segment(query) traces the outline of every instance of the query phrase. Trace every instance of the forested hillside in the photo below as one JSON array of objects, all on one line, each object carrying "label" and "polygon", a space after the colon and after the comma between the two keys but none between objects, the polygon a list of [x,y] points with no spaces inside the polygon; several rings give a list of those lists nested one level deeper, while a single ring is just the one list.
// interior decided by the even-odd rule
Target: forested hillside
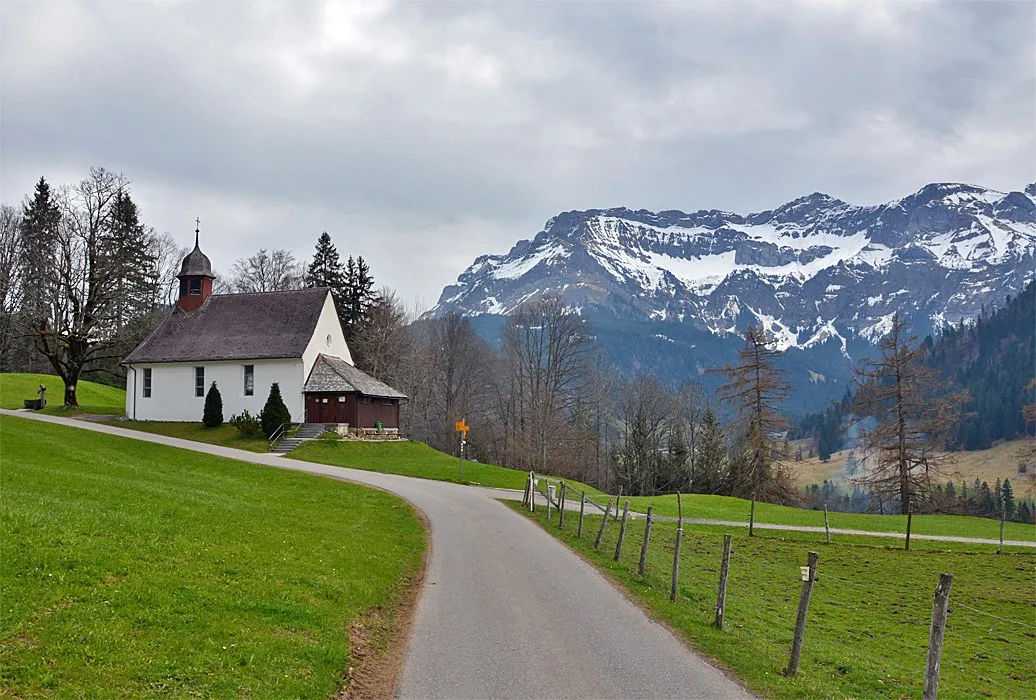
[{"label": "forested hillside", "polygon": [[1033,399],[1026,396],[1025,387],[1036,374],[1036,283],[1031,282],[1017,298],[1007,298],[1003,308],[984,311],[973,324],[945,328],[937,341],[925,340],[930,346],[929,361],[952,385],[968,390],[972,399],[965,406],[966,415],[960,423],[957,433],[960,446],[968,450],[989,448],[995,441],[1020,437],[1026,431],[1021,407]]},{"label": "forested hillside", "polygon": [[[1022,407],[1035,399],[1025,388],[1036,375],[1036,282],[1032,282],[1015,298],[1007,297],[1002,307],[983,310],[975,322],[945,327],[936,340],[929,336],[924,341],[928,364],[938,370],[948,388],[968,390],[971,398],[963,407],[963,415],[954,433],[954,448],[969,450],[989,449],[996,441],[1022,438],[1026,429]],[[843,399],[820,412],[808,414],[799,418],[791,438],[813,437],[821,459],[849,446],[850,440],[846,433],[852,401],[848,393]]]}]

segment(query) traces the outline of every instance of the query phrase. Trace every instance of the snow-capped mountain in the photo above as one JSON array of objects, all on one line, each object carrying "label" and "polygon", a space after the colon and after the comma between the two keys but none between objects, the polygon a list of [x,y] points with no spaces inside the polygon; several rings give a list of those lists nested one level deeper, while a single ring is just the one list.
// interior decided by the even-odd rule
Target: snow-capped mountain
[{"label": "snow-capped mountain", "polygon": [[[802,374],[813,385],[832,374],[829,362],[814,363],[828,371],[810,368],[809,354],[822,347],[850,361],[885,334],[894,311],[906,315],[918,335],[978,314],[983,305],[1000,305],[1006,295],[1020,292],[1036,265],[1036,182],[1020,191],[1005,193],[965,184],[932,184],[905,198],[874,206],[856,206],[817,192],[771,210],[745,215],[720,211],[632,211],[626,208],[566,212],[551,219],[534,239],[520,241],[505,255],[483,255],[444,291],[432,315],[454,309],[478,317],[506,314],[522,302],[546,294],[558,296],[605,328],[638,326],[636,336],[658,339],[660,352],[677,352],[675,342],[691,353],[705,337],[733,339],[749,322],[766,326],[784,349],[804,351]],[[658,358],[630,356],[612,343],[611,356],[630,369],[654,368]],[[848,364],[832,373],[844,379]]]}]

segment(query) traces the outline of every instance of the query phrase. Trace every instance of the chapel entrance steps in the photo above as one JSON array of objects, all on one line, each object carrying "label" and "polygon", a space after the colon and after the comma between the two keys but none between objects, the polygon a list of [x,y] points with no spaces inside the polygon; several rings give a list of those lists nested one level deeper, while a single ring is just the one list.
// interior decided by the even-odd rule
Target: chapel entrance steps
[{"label": "chapel entrance steps", "polygon": [[287,435],[283,437],[271,448],[271,452],[280,454],[284,454],[293,450],[308,440],[316,439],[328,429],[334,429],[333,425],[329,426],[322,423],[306,423],[299,426],[293,435]]}]

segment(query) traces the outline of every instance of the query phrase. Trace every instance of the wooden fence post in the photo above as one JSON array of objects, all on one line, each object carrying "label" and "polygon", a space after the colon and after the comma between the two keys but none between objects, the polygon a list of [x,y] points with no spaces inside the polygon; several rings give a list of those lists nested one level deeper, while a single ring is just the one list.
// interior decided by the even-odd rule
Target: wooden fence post
[{"label": "wooden fence post", "polygon": [[536,512],[536,481],[534,472],[530,472],[531,486],[531,512],[534,513]]},{"label": "wooden fence post", "polygon": [[678,525],[676,535],[672,573],[670,601],[675,602],[677,597],[680,555],[682,540],[682,504],[680,492],[677,492],[678,500]]},{"label": "wooden fence post", "polygon": [[647,510],[645,525],[645,531],[640,556],[638,571],[639,575],[643,576],[646,571],[646,563],[648,551],[652,519],[653,507],[649,506]]},{"label": "wooden fence post", "polygon": [[933,602],[931,626],[927,657],[927,665],[923,691],[923,700],[936,700],[938,693],[938,686],[941,654],[946,621],[948,602],[953,578],[951,574],[942,573],[936,588]]},{"label": "wooden fence post", "polygon": [[606,526],[607,525],[611,510],[611,499],[607,503],[605,513],[595,541],[594,547],[595,551],[599,550],[603,537]]},{"label": "wooden fence post", "polygon": [[523,508],[528,508],[528,502],[530,482],[528,478],[527,478],[525,483],[525,487],[523,493],[523,497],[522,502]]},{"label": "wooden fence post", "polygon": [[623,514],[617,543],[614,558],[617,563],[620,559],[627,523],[630,503],[627,499],[624,505]]},{"label": "wooden fence post", "polygon": [[547,505],[547,510],[546,517],[548,522],[550,522],[551,518],[553,501],[551,495],[551,494],[554,489],[555,488],[545,481],[545,489]]},{"label": "wooden fence post", "polygon": [[559,515],[559,521],[558,525],[559,529],[563,529],[565,509],[565,497],[567,489],[567,484],[562,481],[558,505]]},{"label": "wooden fence post", "polygon": [[725,609],[725,599],[728,579],[729,567],[729,561],[731,550],[732,538],[732,534],[725,534],[721,566],[719,585],[716,608],[715,626],[721,630],[723,630]]},{"label": "wooden fence post", "polygon": [[581,492],[581,499],[580,510],[577,533],[577,538],[581,538],[583,530],[584,514],[585,510],[586,496],[585,492]]},{"label": "wooden fence post", "polygon": [[750,516],[749,529],[749,535],[750,537],[754,536],[754,517],[756,501],[756,495],[754,491],[753,494],[751,504]]},{"label": "wooden fence post", "polygon": [[797,674],[804,637],[808,609],[813,586],[815,580],[817,564],[819,556],[818,552],[808,552],[808,573],[807,578],[803,585],[800,597],[789,665],[783,674],[788,677],[793,677]]},{"label": "wooden fence post", "polygon": [[909,552],[910,546],[910,542],[912,522],[912,503],[908,498],[907,505],[907,523],[905,543],[905,550]]},{"label": "wooden fence post", "polygon": [[620,504],[623,488],[621,484],[615,502],[615,507],[616,505],[615,511],[613,517],[613,521],[617,521],[618,518],[619,502]]},{"label": "wooden fence post", "polygon": [[825,543],[830,545],[830,530],[829,525],[828,508],[826,503],[824,506],[825,538]]},{"label": "wooden fence post", "polygon": [[1000,515],[1000,551],[998,554],[1004,554],[1004,510],[1005,509],[1001,508]]}]

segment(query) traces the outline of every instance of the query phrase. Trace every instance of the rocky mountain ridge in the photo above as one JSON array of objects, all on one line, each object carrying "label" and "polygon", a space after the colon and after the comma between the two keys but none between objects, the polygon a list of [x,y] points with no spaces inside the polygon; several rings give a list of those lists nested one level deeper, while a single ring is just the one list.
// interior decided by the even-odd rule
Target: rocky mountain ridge
[{"label": "rocky mountain ridge", "polygon": [[[853,361],[884,334],[895,311],[908,316],[914,332],[923,336],[948,324],[975,317],[981,310],[1021,291],[1036,267],[1036,183],[1010,193],[964,184],[935,182],[906,197],[879,205],[859,206],[816,192],[771,210],[744,215],[716,210],[688,213],[672,210],[657,213],[623,208],[565,212],[552,218],[532,240],[519,241],[506,255],[482,255],[444,291],[430,315],[454,309],[480,319],[491,336],[492,317],[504,315],[526,300],[553,294],[595,321],[595,325],[650,336],[663,344],[643,357],[614,345],[609,350],[619,365],[631,370],[652,369],[658,352],[677,351],[676,342],[687,352],[704,344],[723,356],[716,342],[731,341],[749,323],[761,324],[773,334],[782,349],[829,357],[835,349],[844,361]],[[801,379],[817,384],[817,377],[845,377],[846,368],[802,358]],[[679,382],[681,373],[694,375],[690,365],[664,377]]]}]

